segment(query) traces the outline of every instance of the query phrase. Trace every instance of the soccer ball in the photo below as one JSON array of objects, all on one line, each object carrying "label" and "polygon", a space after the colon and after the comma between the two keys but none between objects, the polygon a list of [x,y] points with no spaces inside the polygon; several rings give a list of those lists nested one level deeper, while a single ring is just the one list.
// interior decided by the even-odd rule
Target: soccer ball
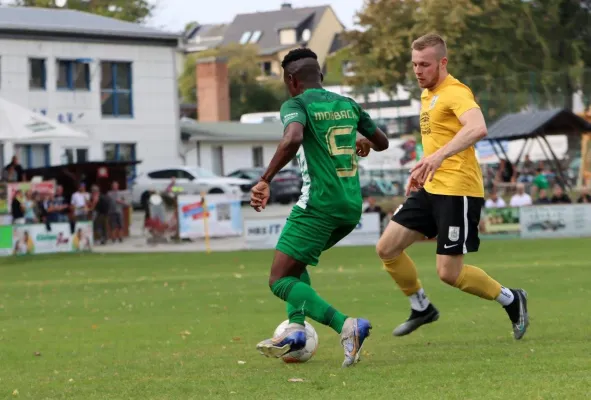
[{"label": "soccer ball", "polygon": [[[306,344],[304,348],[296,351],[290,352],[282,356],[283,361],[287,363],[302,363],[310,360],[317,350],[318,344],[318,336],[313,326],[306,321],[305,324],[306,340]],[[273,336],[274,338],[280,336],[289,324],[289,320],[284,320],[276,329]]]}]

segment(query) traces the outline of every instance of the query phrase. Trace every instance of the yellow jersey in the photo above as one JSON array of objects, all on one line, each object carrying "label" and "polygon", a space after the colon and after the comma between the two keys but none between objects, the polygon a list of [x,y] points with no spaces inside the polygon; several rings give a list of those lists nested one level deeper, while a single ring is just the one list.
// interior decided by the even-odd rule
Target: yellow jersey
[{"label": "yellow jersey", "polygon": [[[470,89],[452,76],[448,75],[440,85],[433,90],[425,89],[421,96],[421,102],[420,125],[424,155],[429,156],[448,143],[462,127],[459,117],[465,112],[473,108],[479,108]],[[481,169],[477,161],[475,147],[471,147],[444,160],[440,167],[434,174],[432,182],[426,182],[424,187],[427,192],[433,194],[476,197],[484,197],[483,179]]]}]

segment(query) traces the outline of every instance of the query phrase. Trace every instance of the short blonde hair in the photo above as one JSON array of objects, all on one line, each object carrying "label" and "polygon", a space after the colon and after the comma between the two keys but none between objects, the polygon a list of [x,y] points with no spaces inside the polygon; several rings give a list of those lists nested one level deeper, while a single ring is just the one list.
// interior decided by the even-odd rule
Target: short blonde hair
[{"label": "short blonde hair", "polygon": [[422,36],[412,42],[412,49],[414,50],[421,51],[427,48],[436,47],[438,51],[440,58],[447,57],[447,48],[445,40],[439,35],[434,33],[430,33]]}]

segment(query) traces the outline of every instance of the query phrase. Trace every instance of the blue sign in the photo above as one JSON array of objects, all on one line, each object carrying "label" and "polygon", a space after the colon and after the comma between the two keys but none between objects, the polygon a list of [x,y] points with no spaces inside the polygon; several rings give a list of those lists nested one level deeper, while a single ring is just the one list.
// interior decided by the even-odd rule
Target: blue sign
[{"label": "blue sign", "polygon": [[[63,124],[71,124],[81,119],[84,115],[84,113],[80,113],[77,115],[71,112],[66,112],[62,113],[58,113],[57,116],[57,121]],[[33,109],[32,111],[38,113],[42,115],[47,116],[47,109]]]}]

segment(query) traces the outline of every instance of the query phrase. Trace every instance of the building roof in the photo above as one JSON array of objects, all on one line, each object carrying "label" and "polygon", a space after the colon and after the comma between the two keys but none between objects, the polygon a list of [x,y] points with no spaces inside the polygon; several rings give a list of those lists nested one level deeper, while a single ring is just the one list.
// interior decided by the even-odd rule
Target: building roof
[{"label": "building roof", "polygon": [[209,24],[201,25],[197,24],[187,31],[184,38],[186,43],[185,44],[187,51],[191,51],[192,49],[201,50],[214,48],[221,43],[228,26],[228,24]]},{"label": "building roof", "polygon": [[502,117],[488,128],[488,135],[485,140],[515,140],[542,135],[571,134],[580,134],[583,132],[591,131],[591,124],[569,110],[563,109],[550,109],[546,110],[509,114]]},{"label": "building roof", "polygon": [[331,44],[328,54],[333,54],[340,50],[341,49],[348,46],[350,44],[345,40],[343,32],[336,34],[335,35]]},{"label": "building roof", "polygon": [[283,135],[283,125],[279,122],[247,123],[242,123],[233,121],[221,122],[198,122],[186,118],[181,120],[180,127],[183,140],[205,142],[225,142],[248,141],[279,141]]},{"label": "building roof", "polygon": [[106,37],[124,39],[148,39],[177,41],[180,35],[174,33],[165,32],[138,24],[119,20],[75,10],[61,9],[52,9],[28,7],[0,7],[0,32],[19,34],[27,33],[32,34],[66,34],[78,36],[101,37]]},{"label": "building roof", "polygon": [[[261,32],[260,37],[256,42],[264,54],[267,50],[280,47],[279,32],[280,29],[291,28],[296,29],[298,36],[306,29],[309,29],[313,33],[319,22],[323,14],[330,6],[324,6],[300,8],[293,8],[287,5],[282,5],[281,9],[271,11],[237,15],[229,26],[223,39],[222,44],[239,43],[244,33],[249,32],[253,33],[259,31]],[[303,41],[298,37],[296,45]]]}]

